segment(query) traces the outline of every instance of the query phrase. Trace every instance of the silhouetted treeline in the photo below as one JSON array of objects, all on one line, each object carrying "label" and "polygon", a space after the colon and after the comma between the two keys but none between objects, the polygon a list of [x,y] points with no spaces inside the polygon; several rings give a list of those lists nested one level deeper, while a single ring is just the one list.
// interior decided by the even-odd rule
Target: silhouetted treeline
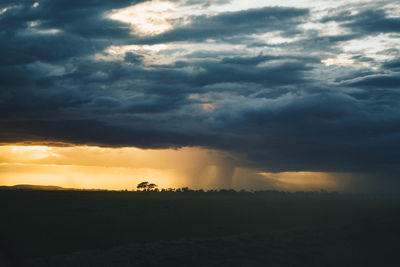
[{"label": "silhouetted treeline", "polygon": [[163,188],[159,189],[157,185],[148,183],[149,186],[144,186],[138,189],[125,189],[119,190],[97,189],[81,189],[65,188],[53,186],[20,185],[12,186],[0,186],[0,191],[46,191],[63,192],[67,191],[72,192],[101,192],[148,195],[168,195],[181,194],[197,196],[204,195],[204,196],[211,195],[231,196],[268,197],[286,199],[294,199],[299,197],[304,198],[355,198],[376,199],[387,199],[400,200],[400,194],[361,193],[346,193],[334,191],[329,192],[323,189],[316,191],[292,191],[270,190],[254,190],[248,191],[243,189],[239,190],[229,189],[211,189],[207,190],[201,189],[190,189],[189,187],[175,188]]},{"label": "silhouetted treeline", "polygon": [[191,189],[187,187],[181,188],[167,188],[157,189],[159,188],[152,189],[148,189],[135,191],[121,190],[127,192],[150,193],[183,193],[206,194],[236,194],[259,195],[305,195],[310,196],[317,195],[315,196],[327,195],[334,196],[339,195],[339,192],[333,191],[335,192],[329,192],[324,190],[316,191],[296,191],[292,192],[288,191],[272,190],[253,190],[249,191],[245,190],[239,190],[239,191],[232,189],[211,189],[207,190],[201,189]]},{"label": "silhouetted treeline", "polygon": [[159,189],[157,185],[148,182],[144,182],[139,184],[136,190],[134,189],[130,190],[126,189],[119,190],[97,189],[84,189],[64,188],[56,186],[48,186],[26,185],[4,186],[0,186],[0,190],[23,190],[46,191],[85,191],[108,192],[119,192],[142,193],[185,193],[208,194],[236,194],[259,195],[289,195],[293,194],[298,195],[306,195],[310,196],[315,195],[339,195],[339,192],[329,192],[325,190],[313,191],[295,191],[295,192],[275,190],[254,190],[248,191],[243,189],[238,191],[233,189],[211,189],[207,190],[201,189],[190,189],[189,187],[173,188],[163,188]]}]

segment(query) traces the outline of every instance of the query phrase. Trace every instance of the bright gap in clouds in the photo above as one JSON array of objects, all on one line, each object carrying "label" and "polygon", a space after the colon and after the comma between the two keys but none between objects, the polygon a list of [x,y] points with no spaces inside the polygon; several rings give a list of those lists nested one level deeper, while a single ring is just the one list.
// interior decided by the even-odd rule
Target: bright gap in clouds
[{"label": "bright gap in clouds", "polygon": [[173,17],[174,11],[176,7],[173,3],[169,2],[161,1],[150,1],[138,4],[128,7],[111,11],[107,16],[111,19],[119,21],[130,24],[132,27],[133,31],[142,35],[152,35],[159,34],[171,29],[172,25],[169,20]]},{"label": "bright gap in clouds", "polygon": [[36,146],[0,146],[0,185],[32,184],[41,185],[55,185],[69,188],[90,189],[110,189],[114,190],[129,189],[135,189],[137,184],[143,181],[155,182],[161,188],[168,188],[189,187],[195,189],[215,189],[228,188],[252,190],[317,190],[321,189],[336,190],[338,187],[333,176],[325,173],[299,172],[267,173],[245,167],[235,166],[235,159],[232,155],[220,151],[200,148],[188,147],[180,149],[160,149],[116,148],[106,148],[90,146],[78,146],[56,147],[34,145]]},{"label": "bright gap in clouds", "polygon": [[352,65],[356,62],[352,59],[338,58],[328,58],[330,59],[321,60],[322,63],[327,66],[335,65],[342,66],[347,66]]}]

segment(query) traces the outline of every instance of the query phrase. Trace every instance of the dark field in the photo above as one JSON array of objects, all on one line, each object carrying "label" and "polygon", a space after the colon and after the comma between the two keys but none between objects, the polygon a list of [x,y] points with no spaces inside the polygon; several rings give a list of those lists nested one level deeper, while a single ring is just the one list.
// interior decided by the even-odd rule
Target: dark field
[{"label": "dark field", "polygon": [[289,193],[271,192],[247,193],[143,192],[0,190],[1,230],[3,249],[11,250],[22,266],[400,266],[399,245],[400,229],[400,200],[393,197],[331,194],[325,193]]}]

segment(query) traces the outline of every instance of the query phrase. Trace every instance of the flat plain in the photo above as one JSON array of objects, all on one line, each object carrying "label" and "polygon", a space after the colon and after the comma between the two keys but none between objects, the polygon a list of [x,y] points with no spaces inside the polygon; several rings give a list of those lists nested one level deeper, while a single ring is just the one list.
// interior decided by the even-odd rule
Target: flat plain
[{"label": "flat plain", "polygon": [[302,192],[292,193],[271,191],[263,192],[147,192],[43,190],[0,190],[1,230],[2,242],[22,266],[289,266],[400,266],[398,254],[400,231],[400,200],[397,196],[356,195],[316,192]]}]

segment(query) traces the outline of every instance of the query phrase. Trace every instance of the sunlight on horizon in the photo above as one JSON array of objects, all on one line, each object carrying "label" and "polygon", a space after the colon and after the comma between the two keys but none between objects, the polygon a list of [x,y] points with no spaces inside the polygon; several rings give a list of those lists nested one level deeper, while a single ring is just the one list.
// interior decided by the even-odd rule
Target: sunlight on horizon
[{"label": "sunlight on horizon", "polygon": [[161,188],[170,188],[189,187],[195,189],[216,189],[227,188],[253,190],[317,190],[321,189],[334,190],[338,187],[332,175],[320,172],[292,172],[270,173],[235,165],[233,156],[225,152],[195,147],[186,147],[179,149],[142,149],[131,147],[112,148],[108,147],[86,146],[55,146],[33,145],[2,145],[0,149],[0,185],[32,184],[37,185],[51,185],[81,189],[108,189],[112,190],[135,189],[137,184],[144,181],[155,183]]}]

